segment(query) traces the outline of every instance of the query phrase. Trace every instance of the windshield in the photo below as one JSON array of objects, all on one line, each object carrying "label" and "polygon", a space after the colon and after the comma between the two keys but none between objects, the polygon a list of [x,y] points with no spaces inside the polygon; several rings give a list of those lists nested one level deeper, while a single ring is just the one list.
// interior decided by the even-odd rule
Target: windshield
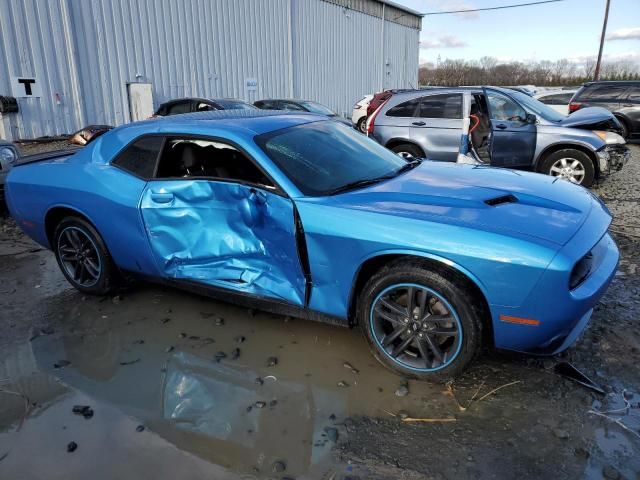
[{"label": "windshield", "polygon": [[308,101],[304,101],[299,103],[310,112],[330,116],[335,116],[336,114],[331,110],[327,107],[321,104],[314,102]]},{"label": "windshield", "polygon": [[407,165],[407,161],[374,141],[350,128],[332,121],[321,121],[291,127],[261,135],[256,137],[256,142],[269,157],[288,177],[305,196],[323,196],[339,190],[345,186],[398,174]]},{"label": "windshield", "polygon": [[549,121],[559,122],[566,117],[550,107],[549,107],[538,100],[523,93],[514,91],[509,93],[509,95],[519,102],[524,108],[537,115]]},{"label": "windshield", "polygon": [[257,107],[241,101],[227,100],[215,100],[220,105],[226,110],[247,110],[256,109]]}]

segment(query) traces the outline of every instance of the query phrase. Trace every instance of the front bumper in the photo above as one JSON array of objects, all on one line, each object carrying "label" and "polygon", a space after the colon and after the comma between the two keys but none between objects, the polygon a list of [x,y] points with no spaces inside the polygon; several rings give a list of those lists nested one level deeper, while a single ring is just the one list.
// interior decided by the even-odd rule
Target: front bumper
[{"label": "front bumper", "polygon": [[622,169],[629,159],[631,154],[629,148],[625,145],[607,145],[597,152],[599,167],[599,172],[600,176],[606,176]]},{"label": "front bumper", "polygon": [[[572,239],[562,248],[541,276],[536,286],[521,305],[517,307],[507,307],[496,305],[490,305],[493,319],[495,346],[499,348],[534,354],[551,355],[561,352],[572,344],[587,326],[593,309],[605,292],[614,276],[619,262],[619,251],[613,239],[606,230],[610,221],[610,217],[603,207],[596,204],[585,223]],[[571,291],[569,284],[571,273],[577,262],[587,254],[591,254],[594,259],[592,268],[584,280]],[[528,319],[526,323],[521,320],[518,324],[518,319]]]}]

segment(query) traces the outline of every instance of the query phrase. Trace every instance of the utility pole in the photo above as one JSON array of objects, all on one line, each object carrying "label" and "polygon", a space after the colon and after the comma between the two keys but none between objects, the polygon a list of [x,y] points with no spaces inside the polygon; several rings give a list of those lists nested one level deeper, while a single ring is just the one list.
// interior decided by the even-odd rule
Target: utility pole
[{"label": "utility pole", "polygon": [[606,0],[606,4],[604,20],[602,30],[600,42],[599,52],[598,54],[597,61],[594,73],[594,81],[597,81],[599,78],[603,49],[605,38],[608,19],[609,8],[610,4],[610,0]]}]

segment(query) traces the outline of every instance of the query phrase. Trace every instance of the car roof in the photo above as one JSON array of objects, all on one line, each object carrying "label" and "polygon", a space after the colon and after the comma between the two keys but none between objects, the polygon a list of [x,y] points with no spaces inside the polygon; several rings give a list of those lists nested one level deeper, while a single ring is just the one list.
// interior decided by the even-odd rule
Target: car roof
[{"label": "car roof", "polygon": [[603,84],[610,85],[619,85],[623,86],[640,85],[640,80],[608,80],[604,81],[596,81],[586,82],[582,85],[586,86],[603,85]]},{"label": "car roof", "polygon": [[252,110],[219,110],[181,114],[151,119],[135,123],[139,125],[148,125],[150,130],[157,130],[160,126],[162,131],[174,128],[183,129],[190,126],[196,127],[200,131],[209,127],[217,129],[229,128],[235,130],[240,130],[257,135],[289,127],[322,120],[327,120],[326,116],[303,112],[291,112],[287,111],[251,109]]}]

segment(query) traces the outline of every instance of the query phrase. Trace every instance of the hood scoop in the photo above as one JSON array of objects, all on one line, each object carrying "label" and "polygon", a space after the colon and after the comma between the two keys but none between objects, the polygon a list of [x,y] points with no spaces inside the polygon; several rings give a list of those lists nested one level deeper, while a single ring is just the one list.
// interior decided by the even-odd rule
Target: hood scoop
[{"label": "hood scoop", "polygon": [[512,203],[517,203],[518,201],[517,197],[511,194],[500,196],[497,197],[485,200],[485,202],[484,203],[490,206],[495,206],[503,204]]}]

